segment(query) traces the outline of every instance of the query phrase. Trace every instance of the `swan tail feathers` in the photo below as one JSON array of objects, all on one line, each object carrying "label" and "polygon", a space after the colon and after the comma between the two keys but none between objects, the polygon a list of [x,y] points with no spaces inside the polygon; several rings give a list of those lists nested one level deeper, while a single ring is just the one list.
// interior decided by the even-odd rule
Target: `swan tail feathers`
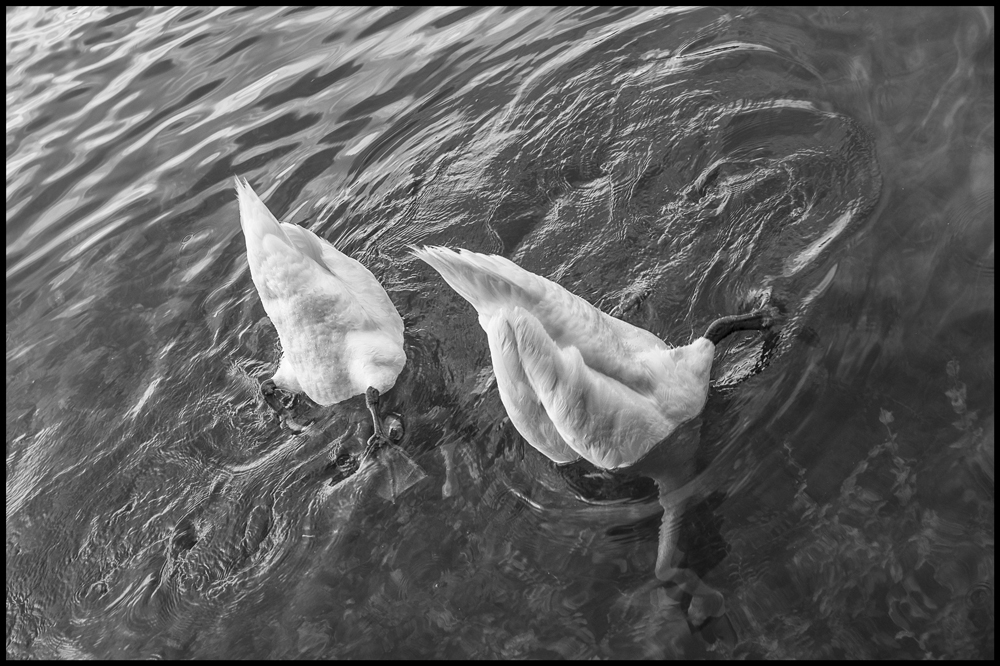
[{"label": "swan tail feathers", "polygon": [[481,315],[492,315],[498,307],[516,305],[529,308],[543,298],[548,281],[521,268],[507,259],[494,255],[486,255],[466,250],[455,251],[444,247],[425,246],[421,248],[411,248],[414,255],[435,269],[452,288],[472,304]]},{"label": "swan tail feathers", "polygon": [[239,205],[241,225],[249,247],[260,248],[267,236],[275,236],[287,244],[291,244],[281,225],[245,179],[237,176],[235,182]]},{"label": "swan tail feathers", "polygon": [[244,178],[236,177],[235,182],[238,197],[241,223],[248,246],[248,250],[255,255],[265,251],[265,247],[275,251],[277,247],[269,243],[270,238],[276,239],[297,254],[309,257],[321,268],[332,274],[336,275],[334,268],[348,259],[330,243],[324,241],[312,231],[294,224],[279,222]]}]

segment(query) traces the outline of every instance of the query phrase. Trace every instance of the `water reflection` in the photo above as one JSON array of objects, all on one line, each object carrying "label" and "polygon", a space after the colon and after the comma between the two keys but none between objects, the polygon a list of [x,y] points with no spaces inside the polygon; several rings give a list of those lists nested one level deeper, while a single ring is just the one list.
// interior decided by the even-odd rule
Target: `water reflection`
[{"label": "water reflection", "polygon": [[[7,488],[8,656],[195,657],[651,657],[674,656],[987,657],[993,652],[993,12],[989,9],[286,9],[21,9],[7,12]],[[497,397],[484,337],[457,297],[405,254],[413,242],[497,252],[674,344],[686,342],[718,313],[743,311],[766,295],[788,304],[788,321],[768,370],[735,387],[728,381],[758,361],[750,345],[732,344],[721,353],[703,432],[705,473],[719,493],[687,514],[682,532],[698,574],[726,595],[727,614],[715,625],[691,632],[683,601],[647,584],[655,558],[656,505],[622,479],[633,502],[588,504],[579,500],[582,475],[555,469],[516,436]],[[230,182],[235,174],[255,180],[277,217],[311,229],[372,269],[404,318],[408,364],[386,406],[407,416],[406,452],[428,475],[391,501],[376,482],[333,485],[338,449],[359,438],[364,405],[348,404],[300,435],[284,432],[259,409],[254,387],[274,370],[278,345],[248,277]]]}]

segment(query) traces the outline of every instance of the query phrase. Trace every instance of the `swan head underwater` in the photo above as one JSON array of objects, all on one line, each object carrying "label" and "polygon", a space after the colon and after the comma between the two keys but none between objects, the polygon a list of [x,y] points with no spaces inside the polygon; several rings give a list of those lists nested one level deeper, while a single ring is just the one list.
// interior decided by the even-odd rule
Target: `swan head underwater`
[{"label": "swan head underwater", "polygon": [[709,325],[704,335],[684,346],[672,347],[649,332],[608,315],[552,281],[531,273],[503,257],[437,247],[412,248],[413,254],[434,268],[453,289],[472,304],[487,335],[499,393],[511,422],[529,444],[558,465],[584,459],[601,469],[628,468],[642,461],[643,474],[656,481],[663,510],[655,574],[660,581],[691,579],[673,566],[677,527],[693,471],[689,448],[681,441],[672,446],[671,434],[700,415],[708,398],[711,367],[717,343],[737,331],[767,330],[774,324],[773,314],[765,311],[719,318]]},{"label": "swan head underwater", "polygon": [[403,321],[380,283],[367,268],[309,230],[293,224],[279,222],[245,180],[237,177],[235,181],[251,276],[265,310],[278,333],[283,353],[276,373],[260,385],[264,401],[280,416],[296,408],[296,394],[302,394],[318,405],[333,405],[363,393],[375,427],[364,457],[387,442],[402,438],[402,421],[395,415],[385,423],[379,416],[379,396],[393,387],[406,362],[403,344]]}]

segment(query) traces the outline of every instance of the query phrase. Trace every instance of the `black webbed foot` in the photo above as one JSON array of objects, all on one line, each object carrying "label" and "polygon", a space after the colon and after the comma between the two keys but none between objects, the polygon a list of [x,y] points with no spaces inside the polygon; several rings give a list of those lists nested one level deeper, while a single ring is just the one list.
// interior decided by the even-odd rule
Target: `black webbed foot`
[{"label": "black webbed foot", "polygon": [[260,392],[265,403],[277,414],[281,414],[284,410],[284,406],[281,394],[282,392],[276,385],[273,379],[268,379],[260,384]]},{"label": "black webbed foot", "polygon": [[342,451],[331,463],[324,468],[324,474],[329,477],[327,482],[331,485],[336,485],[354,474],[359,468],[361,461],[354,456]]},{"label": "black webbed foot", "polygon": [[402,440],[405,432],[403,422],[400,416],[393,414],[389,414],[383,421],[383,432],[390,443],[397,444]]},{"label": "black webbed foot", "polygon": [[294,410],[299,404],[299,395],[279,388],[271,378],[261,383],[260,389],[263,398],[270,408],[277,413]]},{"label": "black webbed foot", "polygon": [[273,413],[274,417],[289,429],[295,432],[300,432],[316,419],[315,404],[306,397],[278,387],[271,378],[261,383],[260,388],[262,398]]}]

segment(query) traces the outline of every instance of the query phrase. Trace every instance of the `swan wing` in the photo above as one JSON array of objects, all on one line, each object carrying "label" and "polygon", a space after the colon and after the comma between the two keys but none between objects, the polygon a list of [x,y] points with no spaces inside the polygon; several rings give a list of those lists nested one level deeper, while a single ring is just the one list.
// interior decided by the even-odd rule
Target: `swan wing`
[{"label": "swan wing", "polygon": [[357,306],[358,323],[356,327],[363,329],[377,329],[387,332],[392,332],[402,344],[403,322],[385,290],[374,275],[361,263],[340,251],[333,245],[310,230],[296,225],[281,223],[282,228],[291,243],[305,255],[314,260],[320,270],[325,271],[339,282],[344,293],[349,295]]},{"label": "swan wing", "polygon": [[[513,338],[517,357],[525,378],[563,441],[581,456],[599,467],[611,469],[635,463],[678,425],[664,415],[655,397],[643,394],[589,366],[578,348],[571,346],[560,347],[549,336],[537,318],[522,308],[514,307],[504,317],[508,337]],[[509,348],[505,354],[513,356],[515,351]]]},{"label": "swan wing", "polygon": [[542,403],[525,373],[508,310],[500,310],[487,320],[486,328],[494,370],[501,400],[513,425],[534,448],[556,463],[569,463],[580,459],[581,455],[567,444],[546,412]]}]

